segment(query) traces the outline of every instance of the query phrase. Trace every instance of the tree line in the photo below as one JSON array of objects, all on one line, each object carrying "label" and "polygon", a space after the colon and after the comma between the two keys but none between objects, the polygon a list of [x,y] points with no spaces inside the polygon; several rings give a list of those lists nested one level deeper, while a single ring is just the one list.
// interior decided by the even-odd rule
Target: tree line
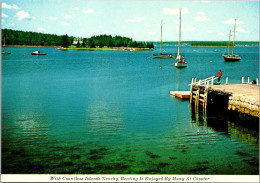
[{"label": "tree line", "polygon": [[2,29],[2,45],[14,45],[49,46],[61,46],[67,48],[72,45],[75,41],[76,39],[77,43],[74,45],[77,47],[82,47],[93,48],[100,47],[98,48],[107,47],[122,47],[145,48],[154,48],[154,46],[152,42],[137,42],[133,40],[130,38],[119,36],[103,35],[97,36],[93,36],[89,38],[82,38],[80,42],[79,39],[78,39],[74,37],[66,35],[58,36],[58,35],[38,33],[34,32],[28,32],[16,30],[6,29]]},{"label": "tree line", "polygon": [[97,47],[101,48],[106,46],[107,47],[122,47],[141,48],[154,48],[154,46],[152,42],[138,42],[134,41],[130,38],[120,36],[116,36],[114,37],[110,35],[100,35],[98,36],[93,36],[90,38],[85,38],[82,40],[82,44],[79,44],[79,41],[78,44],[75,46],[80,47],[84,47],[93,48]]},{"label": "tree line", "polygon": [[51,34],[47,34],[32,32],[28,32],[15,30],[7,29],[2,29],[2,45],[20,45],[39,46],[69,46],[72,42],[74,38],[66,35],[60,36]]},{"label": "tree line", "polygon": [[227,46],[228,43],[226,42],[218,42],[208,41],[210,42],[205,41],[202,41],[198,42],[191,42],[191,44],[189,45],[194,46]]}]

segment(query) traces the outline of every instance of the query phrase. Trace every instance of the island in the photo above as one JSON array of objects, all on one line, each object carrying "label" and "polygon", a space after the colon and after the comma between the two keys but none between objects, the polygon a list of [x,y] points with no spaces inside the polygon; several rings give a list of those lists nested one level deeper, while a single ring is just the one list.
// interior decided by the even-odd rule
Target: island
[{"label": "island", "polygon": [[32,32],[28,32],[16,30],[8,29],[2,29],[2,40],[5,40],[5,45],[12,46],[50,46],[59,47],[56,49],[63,50],[110,50],[131,51],[154,50],[154,46],[153,42],[139,42],[127,37],[106,35],[93,36],[89,38],[82,38],[65,35],[60,36],[51,34],[47,34]]}]

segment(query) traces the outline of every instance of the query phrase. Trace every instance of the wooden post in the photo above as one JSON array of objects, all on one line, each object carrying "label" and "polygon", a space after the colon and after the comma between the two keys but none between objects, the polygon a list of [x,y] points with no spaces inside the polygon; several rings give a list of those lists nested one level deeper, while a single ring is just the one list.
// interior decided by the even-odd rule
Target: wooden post
[{"label": "wooden post", "polygon": [[246,78],[248,79],[248,85],[250,82],[250,77]]},{"label": "wooden post", "polygon": [[194,84],[196,84],[196,80],[197,78],[194,79]]},{"label": "wooden post", "polygon": [[211,85],[214,85],[214,77],[212,77],[212,81]]},{"label": "wooden post", "polygon": [[226,77],[226,84],[228,84],[228,77]]},{"label": "wooden post", "polygon": [[190,105],[192,105],[193,99],[193,85],[194,87],[193,83],[191,86],[190,93]]},{"label": "wooden post", "polygon": [[242,85],[244,82],[244,77],[242,77]]},{"label": "wooden post", "polygon": [[204,94],[204,104],[203,108],[204,110],[204,114],[208,113],[207,112],[207,108],[208,98],[208,89],[209,88],[205,87]]},{"label": "wooden post", "polygon": [[258,78],[256,78],[256,83],[258,86]]},{"label": "wooden post", "polygon": [[195,104],[195,109],[198,109],[199,105],[200,92],[200,88],[198,87],[196,95]]}]

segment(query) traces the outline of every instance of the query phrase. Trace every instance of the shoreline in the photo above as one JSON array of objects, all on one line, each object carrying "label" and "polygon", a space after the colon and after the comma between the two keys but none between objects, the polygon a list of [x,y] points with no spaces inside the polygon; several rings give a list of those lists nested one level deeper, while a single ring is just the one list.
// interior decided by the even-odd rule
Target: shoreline
[{"label": "shoreline", "polygon": [[68,48],[60,47],[55,49],[60,50],[65,50],[63,51],[70,50],[86,50],[90,51],[99,50],[103,50],[118,51],[152,51],[156,49],[150,48],[135,48],[119,47],[115,47],[99,48]]}]

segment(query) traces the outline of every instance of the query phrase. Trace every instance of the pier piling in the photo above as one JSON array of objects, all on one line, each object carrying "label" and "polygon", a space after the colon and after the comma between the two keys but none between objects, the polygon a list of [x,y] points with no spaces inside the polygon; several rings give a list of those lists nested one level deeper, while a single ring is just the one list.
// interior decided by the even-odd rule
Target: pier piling
[{"label": "pier piling", "polygon": [[[228,84],[228,77],[226,77],[226,85],[214,85],[214,81],[218,78],[213,76],[212,77],[196,82],[196,78],[192,80],[190,87],[190,105],[195,106],[195,110],[203,109],[203,112],[206,112],[208,108],[214,106],[218,108],[224,109],[228,111],[234,111],[255,117],[259,117],[259,92],[258,77],[256,80],[256,84],[250,84],[250,77],[247,77],[247,83],[244,83],[244,77],[242,77],[242,84]],[[211,86],[210,84],[211,81]]]}]

